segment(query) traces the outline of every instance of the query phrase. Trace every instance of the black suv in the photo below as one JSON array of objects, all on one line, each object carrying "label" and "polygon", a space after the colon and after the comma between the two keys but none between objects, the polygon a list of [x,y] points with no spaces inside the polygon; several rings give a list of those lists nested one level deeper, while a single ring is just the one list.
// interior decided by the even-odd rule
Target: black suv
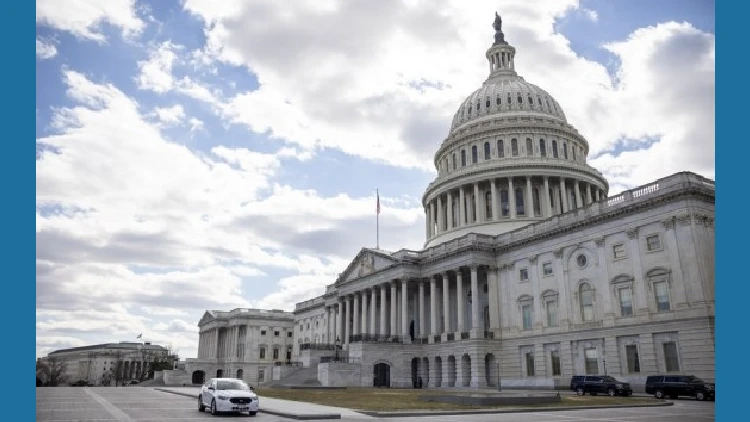
[{"label": "black suv", "polygon": [[671,399],[676,399],[680,396],[691,396],[696,398],[696,400],[715,400],[715,383],[707,383],[697,377],[690,375],[676,375],[668,376],[658,375],[656,376],[648,376],[646,382],[645,390],[647,394],[652,394],[658,399],[662,399],[668,396]]},{"label": "black suv", "polygon": [[570,389],[575,392],[580,396],[588,393],[595,397],[598,393],[607,394],[613,396],[617,395],[628,396],[632,395],[632,389],[629,383],[619,381],[610,376],[582,376],[578,375],[571,378]]}]

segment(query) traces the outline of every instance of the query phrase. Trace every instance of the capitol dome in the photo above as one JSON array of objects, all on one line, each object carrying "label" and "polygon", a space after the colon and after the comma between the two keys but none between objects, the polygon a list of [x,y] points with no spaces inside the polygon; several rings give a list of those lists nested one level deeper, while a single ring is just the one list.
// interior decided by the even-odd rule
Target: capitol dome
[{"label": "capitol dome", "polygon": [[589,148],[588,143],[567,120],[560,104],[545,90],[524,80],[515,70],[515,48],[505,41],[500,15],[495,14],[495,41],[485,54],[489,67],[489,75],[483,84],[463,101],[454,115],[449,133],[436,153],[434,161],[438,176],[426,189],[423,199],[427,220],[425,248],[471,233],[499,235],[606,198],[609,186],[601,173],[586,163]]}]

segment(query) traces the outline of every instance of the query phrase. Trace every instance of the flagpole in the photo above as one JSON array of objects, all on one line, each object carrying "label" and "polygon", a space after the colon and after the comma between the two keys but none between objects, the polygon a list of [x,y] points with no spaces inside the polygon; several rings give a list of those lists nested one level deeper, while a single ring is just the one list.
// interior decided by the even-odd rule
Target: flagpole
[{"label": "flagpole", "polygon": [[376,187],[377,206],[376,217],[376,249],[380,250],[379,249],[379,222],[380,206],[379,195],[379,191]]}]

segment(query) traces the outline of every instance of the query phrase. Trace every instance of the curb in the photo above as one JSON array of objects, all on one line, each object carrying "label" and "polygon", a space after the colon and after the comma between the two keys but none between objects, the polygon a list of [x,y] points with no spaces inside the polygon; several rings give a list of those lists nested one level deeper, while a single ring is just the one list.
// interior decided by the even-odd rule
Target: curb
[{"label": "curb", "polygon": [[[296,420],[318,420],[341,419],[341,415],[332,413],[330,414],[296,414],[273,411],[260,408],[258,412]],[[155,390],[191,398],[198,398],[194,394],[179,392],[161,388],[153,388]]]},{"label": "curb", "polygon": [[673,406],[675,404],[669,400],[652,404],[635,404],[600,406],[576,406],[554,407],[527,408],[505,409],[481,409],[469,410],[447,411],[400,412],[384,412],[358,411],[360,413],[375,417],[389,418],[390,417],[427,417],[431,416],[485,414],[525,413],[569,411],[597,409],[649,407]]}]

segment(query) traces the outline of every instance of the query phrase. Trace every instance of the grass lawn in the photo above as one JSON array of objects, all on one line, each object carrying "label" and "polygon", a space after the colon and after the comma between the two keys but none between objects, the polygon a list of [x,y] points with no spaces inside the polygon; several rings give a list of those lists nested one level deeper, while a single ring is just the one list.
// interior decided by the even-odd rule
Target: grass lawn
[{"label": "grass lawn", "polygon": [[[655,404],[654,398],[635,397],[581,396],[563,395],[560,403],[517,406],[464,406],[446,403],[427,402],[419,400],[418,396],[442,394],[438,391],[430,392],[425,390],[403,389],[350,388],[344,389],[282,389],[256,388],[256,393],[262,397],[266,397],[314,403],[323,405],[348,408],[357,410],[374,411],[419,410],[456,410],[467,409],[527,407],[574,406],[609,405],[640,404],[648,403]],[[464,394],[472,394],[472,391]]]}]

